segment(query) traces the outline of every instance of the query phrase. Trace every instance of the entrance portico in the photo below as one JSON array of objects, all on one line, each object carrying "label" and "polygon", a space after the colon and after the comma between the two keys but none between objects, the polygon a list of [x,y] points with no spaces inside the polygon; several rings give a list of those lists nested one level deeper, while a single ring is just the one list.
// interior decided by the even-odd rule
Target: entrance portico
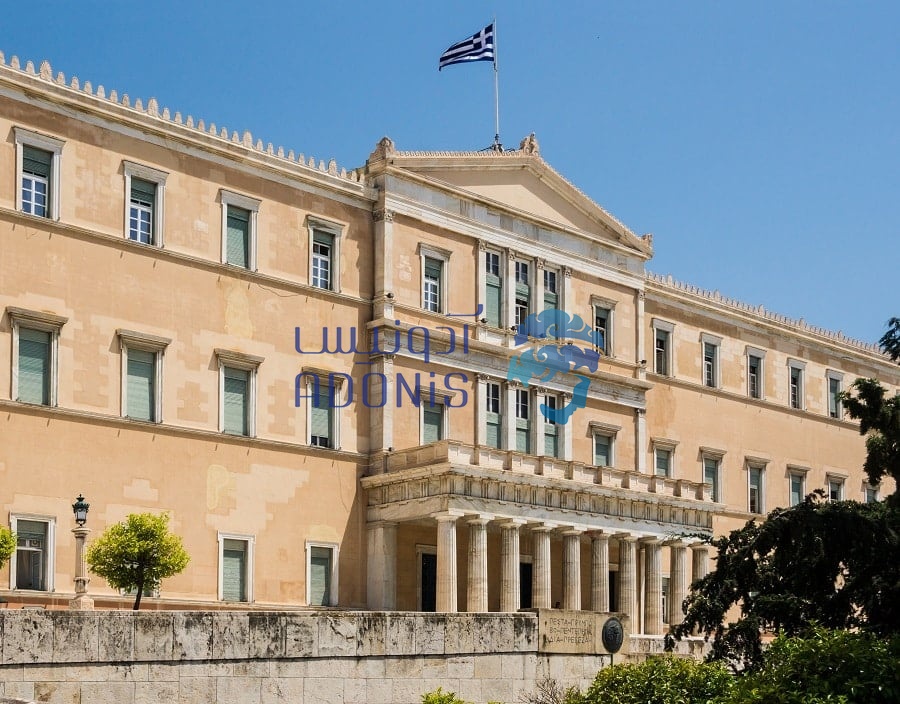
[{"label": "entrance portico", "polygon": [[[368,498],[368,607],[374,609],[410,608],[397,600],[398,584],[417,579],[421,608],[423,591],[431,588],[405,557],[398,561],[398,545],[432,541],[436,554],[435,607],[438,612],[489,611],[489,604],[505,612],[525,607],[624,612],[637,632],[655,635],[663,633],[663,622],[676,623],[687,588],[686,554],[689,543],[694,555],[693,578],[706,571],[706,548],[687,537],[710,532],[713,505],[705,495],[705,485],[683,481],[673,482],[668,492],[645,475],[599,477],[609,481],[591,483],[491,466],[493,457],[483,457],[480,449],[449,440],[390,456],[395,464],[386,472],[362,479]],[[531,604],[521,604],[522,545],[527,546],[531,564]],[[663,562],[668,563],[668,598],[663,602]],[[398,454],[407,466],[398,466]],[[510,454],[492,450],[489,455]]]}]

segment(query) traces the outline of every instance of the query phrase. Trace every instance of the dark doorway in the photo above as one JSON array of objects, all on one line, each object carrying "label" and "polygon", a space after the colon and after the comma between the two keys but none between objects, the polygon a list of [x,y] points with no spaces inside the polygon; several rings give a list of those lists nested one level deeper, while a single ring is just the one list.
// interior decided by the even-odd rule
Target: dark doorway
[{"label": "dark doorway", "polygon": [[533,570],[532,563],[528,562],[520,562],[520,608],[527,609],[532,607],[532,582]]},{"label": "dark doorway", "polygon": [[437,558],[436,554],[421,553],[420,575],[421,593],[421,610],[425,612],[432,612],[436,611],[436,591],[437,569]]},{"label": "dark doorway", "polygon": [[617,596],[618,592],[618,571],[609,571],[609,593],[610,603],[603,611],[617,611],[618,605],[618,600]]}]

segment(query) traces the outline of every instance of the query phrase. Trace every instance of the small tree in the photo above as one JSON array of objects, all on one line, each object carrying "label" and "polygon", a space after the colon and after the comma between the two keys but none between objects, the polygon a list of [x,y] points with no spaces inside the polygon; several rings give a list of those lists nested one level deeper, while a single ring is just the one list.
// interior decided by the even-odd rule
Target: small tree
[{"label": "small tree", "polygon": [[16,534],[11,531],[11,529],[4,527],[0,527],[0,568],[2,568],[14,553],[17,545]]},{"label": "small tree", "polygon": [[86,559],[91,571],[106,580],[111,587],[127,591],[137,590],[133,610],[139,610],[143,592],[157,587],[163,579],[179,573],[187,566],[189,559],[179,536],[168,532],[168,514],[129,514],[125,521],[109,527],[88,549]]}]

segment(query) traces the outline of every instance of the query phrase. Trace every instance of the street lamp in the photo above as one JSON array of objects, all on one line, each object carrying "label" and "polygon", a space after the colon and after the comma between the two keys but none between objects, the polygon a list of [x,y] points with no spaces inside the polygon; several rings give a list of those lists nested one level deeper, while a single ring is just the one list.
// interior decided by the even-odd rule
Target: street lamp
[{"label": "street lamp", "polygon": [[80,493],[76,500],[72,505],[73,512],[75,516],[76,523],[80,528],[84,526],[86,522],[90,504],[84,501],[84,496]]},{"label": "street lamp", "polygon": [[70,601],[69,608],[75,610],[93,610],[94,602],[87,594],[87,585],[89,581],[86,572],[85,552],[84,548],[86,539],[91,530],[84,527],[90,506],[84,499],[83,495],[80,493],[72,505],[72,509],[74,514],[77,527],[72,530],[76,541],[76,568],[74,581],[75,585],[75,598]]}]

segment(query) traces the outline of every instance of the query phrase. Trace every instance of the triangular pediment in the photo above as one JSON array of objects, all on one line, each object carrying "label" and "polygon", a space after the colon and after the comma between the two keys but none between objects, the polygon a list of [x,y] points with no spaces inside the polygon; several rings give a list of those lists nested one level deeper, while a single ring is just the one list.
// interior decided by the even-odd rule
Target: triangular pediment
[{"label": "triangular pediment", "polygon": [[613,216],[578,189],[543,160],[535,148],[536,142],[529,143],[527,138],[519,150],[468,152],[396,152],[390,140],[382,140],[369,162],[385,160],[392,170],[406,171],[472,195],[475,199],[498,205],[545,222],[588,233],[596,237],[618,242],[646,256],[653,251],[648,237],[639,237]]}]

